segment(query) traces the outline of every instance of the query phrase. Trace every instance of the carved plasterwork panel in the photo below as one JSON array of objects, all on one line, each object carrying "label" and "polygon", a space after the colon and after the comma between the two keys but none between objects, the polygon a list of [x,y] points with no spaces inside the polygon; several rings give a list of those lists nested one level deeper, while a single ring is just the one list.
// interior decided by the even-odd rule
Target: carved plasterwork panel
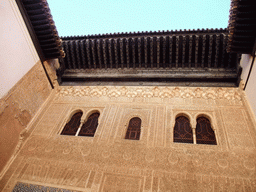
[{"label": "carved plasterwork panel", "polygon": [[[242,191],[255,191],[256,178],[255,130],[252,123],[248,123],[248,115],[249,111],[243,104],[241,90],[234,88],[197,88],[175,87],[99,87],[94,86],[90,87],[60,87],[54,99],[43,111],[30,129],[30,135],[23,143],[14,157],[13,162],[0,182],[0,191],[11,191],[18,182],[28,183],[56,188],[78,191],[113,191],[117,190],[126,191],[207,191],[231,191],[236,189]],[[176,115],[186,113],[195,129],[196,123],[196,118],[201,115],[206,115],[210,120],[216,133],[217,145],[202,145],[178,143],[173,143],[173,129]],[[99,124],[94,138],[59,135],[71,113],[78,109],[83,110],[83,120],[95,110],[100,112]],[[124,139],[129,120],[134,117],[139,117],[142,121],[141,136],[139,141],[128,140]]]},{"label": "carved plasterwork panel", "polygon": [[[197,88],[189,87],[191,88],[183,87],[139,87],[135,86],[131,87],[121,87],[115,86],[111,87],[97,86],[92,86],[82,87],[76,86],[78,87],[59,87],[55,101],[62,102],[66,100],[72,101],[71,96],[79,98],[84,97],[97,98],[101,97],[105,97],[109,100],[117,100],[113,98],[120,98],[119,101],[130,102],[155,102],[179,104],[185,104],[206,105],[242,105],[242,97],[239,89],[231,88]],[[227,102],[220,102],[224,100]],[[218,102],[215,100],[219,100]]]}]

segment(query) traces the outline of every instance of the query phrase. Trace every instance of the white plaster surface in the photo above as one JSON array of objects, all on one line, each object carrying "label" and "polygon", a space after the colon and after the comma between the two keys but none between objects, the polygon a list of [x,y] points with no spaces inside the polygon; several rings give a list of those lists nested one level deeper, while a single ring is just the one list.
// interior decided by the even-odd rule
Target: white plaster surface
[{"label": "white plaster surface", "polygon": [[[249,80],[248,82],[245,90],[248,100],[253,111],[255,116],[256,116],[256,86],[255,88],[256,80],[256,60],[254,60],[254,64],[250,75]],[[241,76],[244,81],[245,83],[251,66],[251,64],[253,58],[251,55],[247,54],[243,54],[241,60],[241,65],[243,69],[242,75]]]},{"label": "white plaster surface", "polygon": [[29,34],[27,30],[24,22],[18,8],[14,0],[1,0],[0,3],[0,50],[0,98],[2,98],[35,64],[39,59]]}]

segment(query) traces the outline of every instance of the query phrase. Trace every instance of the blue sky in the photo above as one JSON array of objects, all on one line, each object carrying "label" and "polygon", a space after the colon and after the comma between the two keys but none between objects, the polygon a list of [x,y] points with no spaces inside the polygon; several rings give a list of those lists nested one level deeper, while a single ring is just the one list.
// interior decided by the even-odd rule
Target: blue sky
[{"label": "blue sky", "polygon": [[208,28],[226,28],[228,24],[230,3],[230,0],[151,0],[153,1],[145,0],[60,0],[48,0],[48,3],[60,36],[71,36],[78,35],[99,34],[119,32],[147,31],[170,30]]}]

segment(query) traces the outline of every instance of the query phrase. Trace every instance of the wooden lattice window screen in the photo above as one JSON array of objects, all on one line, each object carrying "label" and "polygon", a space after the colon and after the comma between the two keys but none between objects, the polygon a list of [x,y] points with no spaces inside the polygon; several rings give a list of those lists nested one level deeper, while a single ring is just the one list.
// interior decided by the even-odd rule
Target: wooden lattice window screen
[{"label": "wooden lattice window screen", "polygon": [[174,142],[189,143],[193,143],[193,135],[189,120],[189,119],[183,116],[179,116],[181,117],[177,117],[176,120],[174,128]]},{"label": "wooden lattice window screen", "polygon": [[211,124],[209,120],[207,118],[203,117],[199,117],[197,120],[196,131],[196,140],[197,144],[206,144],[217,145],[216,140],[215,134],[212,128],[211,129]]},{"label": "wooden lattice window screen", "polygon": [[98,124],[98,119],[100,115],[100,113],[96,112],[98,113],[94,113],[90,115],[88,119],[82,126],[80,131],[78,135],[81,136],[85,136],[94,137],[94,135],[96,131]]},{"label": "wooden lattice window screen", "polygon": [[61,135],[76,135],[76,133],[80,125],[81,118],[83,113],[82,112],[78,112],[74,114],[70,120],[65,126],[61,133]]},{"label": "wooden lattice window screen", "polygon": [[133,118],[129,121],[129,123],[128,128],[126,134],[125,139],[138,140],[140,139],[141,125],[141,119],[139,117],[135,117]]}]

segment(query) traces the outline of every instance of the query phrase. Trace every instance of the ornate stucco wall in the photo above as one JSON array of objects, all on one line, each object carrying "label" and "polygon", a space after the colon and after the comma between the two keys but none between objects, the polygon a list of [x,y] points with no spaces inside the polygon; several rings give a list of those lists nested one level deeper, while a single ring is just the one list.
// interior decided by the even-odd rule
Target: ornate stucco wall
[{"label": "ornate stucco wall", "polygon": [[[79,191],[193,191],[256,191],[256,166],[255,162],[256,156],[255,149],[256,133],[254,116],[248,107],[248,103],[244,92],[239,88],[197,88],[175,87],[110,87],[93,86],[89,87],[60,87],[52,92],[52,100],[39,111],[21,140],[20,147],[14,155],[12,163],[8,164],[0,180],[0,191],[10,191],[24,185],[19,183],[25,183],[26,187],[38,187],[34,185]],[[186,144],[173,142],[173,129],[175,121],[175,117],[182,113],[189,117],[192,128],[195,128],[197,115],[206,115],[210,120],[216,135],[217,145]],[[100,112],[99,124],[94,137],[65,136],[59,134],[72,113],[79,109],[83,111],[83,120],[92,112],[96,110]],[[140,117],[142,121],[140,141],[124,139],[129,119],[136,116]]]},{"label": "ornate stucco wall", "polygon": [[46,100],[50,94],[52,90],[46,76],[40,61],[34,65],[34,66],[5,96],[0,99],[0,163],[0,172],[8,161],[13,153],[18,143],[20,134],[28,125],[29,123]]}]

